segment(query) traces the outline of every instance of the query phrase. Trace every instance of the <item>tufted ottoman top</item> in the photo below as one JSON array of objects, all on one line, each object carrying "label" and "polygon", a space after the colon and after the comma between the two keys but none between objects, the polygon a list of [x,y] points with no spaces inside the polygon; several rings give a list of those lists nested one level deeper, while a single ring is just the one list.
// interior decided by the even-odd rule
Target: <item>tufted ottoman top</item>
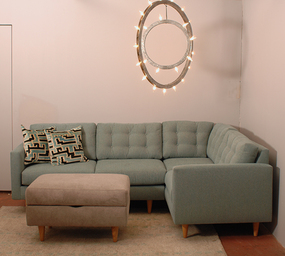
[{"label": "tufted ottoman top", "polygon": [[49,206],[126,206],[129,204],[130,196],[130,181],[128,175],[116,174],[46,174],[38,177],[26,190],[26,202],[28,206],[42,205]]}]

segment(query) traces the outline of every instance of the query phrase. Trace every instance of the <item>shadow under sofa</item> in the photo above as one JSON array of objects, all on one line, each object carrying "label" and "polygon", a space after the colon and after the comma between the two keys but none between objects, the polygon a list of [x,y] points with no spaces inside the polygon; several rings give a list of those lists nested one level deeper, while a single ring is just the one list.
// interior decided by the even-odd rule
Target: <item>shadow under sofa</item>
[{"label": "shadow under sofa", "polygon": [[138,123],[134,124],[110,123],[60,123],[34,124],[30,125],[30,130],[41,130],[53,126],[58,131],[65,131],[80,126],[82,127],[82,142],[84,154],[90,161],[53,166],[49,163],[24,164],[25,153],[23,143],[12,151],[10,157],[11,163],[12,199],[25,199],[25,190],[36,178],[43,174],[52,173],[115,173],[128,175],[130,179],[130,194],[131,200],[146,200],[149,214],[151,210],[153,200],[166,200],[172,217],[175,224],[183,226],[183,237],[187,237],[188,224],[250,223],[254,223],[254,235],[258,234],[258,226],[260,222],[270,222],[272,217],[272,168],[269,164],[269,154],[268,149],[252,141],[231,126],[224,124],[215,124],[211,122],[169,121],[161,123]]}]

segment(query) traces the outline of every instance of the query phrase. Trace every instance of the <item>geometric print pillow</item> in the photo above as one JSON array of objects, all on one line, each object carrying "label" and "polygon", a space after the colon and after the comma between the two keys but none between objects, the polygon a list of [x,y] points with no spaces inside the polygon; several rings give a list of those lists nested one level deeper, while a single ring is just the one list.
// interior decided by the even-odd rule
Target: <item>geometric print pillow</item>
[{"label": "geometric print pillow", "polygon": [[78,162],[84,162],[88,161],[84,154],[82,143],[81,126],[77,127],[67,131],[61,131],[45,130],[48,142],[49,147],[51,164],[55,166],[58,165],[71,163]]},{"label": "geometric print pillow", "polygon": [[[50,160],[48,144],[46,136],[44,130],[30,130],[26,129],[22,124],[21,126],[23,138],[23,142],[25,154],[24,164],[27,165],[34,163],[43,163],[50,162]],[[56,128],[52,127],[46,130],[51,131],[55,129]]]}]

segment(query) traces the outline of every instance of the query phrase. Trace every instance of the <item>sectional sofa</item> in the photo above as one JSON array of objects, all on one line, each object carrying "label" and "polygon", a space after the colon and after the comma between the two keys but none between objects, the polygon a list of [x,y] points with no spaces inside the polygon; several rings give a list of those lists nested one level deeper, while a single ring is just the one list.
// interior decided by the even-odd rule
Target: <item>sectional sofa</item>
[{"label": "sectional sofa", "polygon": [[[153,200],[166,200],[174,223],[182,226],[184,237],[187,237],[188,224],[235,223],[254,223],[254,235],[257,235],[259,222],[270,222],[272,217],[272,168],[269,164],[269,151],[264,147],[250,140],[233,127],[225,124],[208,122],[176,121],[168,121],[161,123],[136,123],[131,124],[113,123],[63,123],[33,124],[28,131],[42,130],[53,127],[55,131],[67,131],[79,126],[81,147],[84,155],[79,161],[66,164],[62,161],[53,163],[47,161],[35,163],[27,162],[27,156],[22,143],[10,153],[11,162],[12,194],[12,199],[25,199],[25,190],[36,178],[43,174],[50,173],[116,173],[129,175],[130,181],[130,192],[131,200],[146,200],[149,214],[151,210]],[[35,139],[31,134],[26,135],[25,142]],[[51,141],[49,137],[48,144],[51,150]],[[69,154],[71,158],[75,155]]]}]

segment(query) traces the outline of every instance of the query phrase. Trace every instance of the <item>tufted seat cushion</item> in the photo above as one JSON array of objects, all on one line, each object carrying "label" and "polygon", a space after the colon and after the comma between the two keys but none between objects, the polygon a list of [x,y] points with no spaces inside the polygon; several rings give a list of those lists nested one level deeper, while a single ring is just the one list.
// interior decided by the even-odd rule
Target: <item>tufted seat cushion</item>
[{"label": "tufted seat cushion", "polygon": [[122,124],[118,123],[101,123],[97,125],[97,139],[96,144],[97,156],[98,160],[107,159],[162,159],[162,146],[161,123]]},{"label": "tufted seat cushion", "polygon": [[181,121],[169,121],[163,123],[163,158],[179,158],[184,157],[188,158],[192,157],[197,158],[202,157],[206,157],[206,153],[208,138],[214,124],[210,122],[203,122]]},{"label": "tufted seat cushion", "polygon": [[232,163],[230,164],[239,163],[254,163],[257,156],[258,150],[258,146],[250,140],[245,136],[239,132],[233,127],[229,125],[221,124],[220,123],[215,125],[210,135],[207,150],[208,157],[216,164],[223,163]]}]

